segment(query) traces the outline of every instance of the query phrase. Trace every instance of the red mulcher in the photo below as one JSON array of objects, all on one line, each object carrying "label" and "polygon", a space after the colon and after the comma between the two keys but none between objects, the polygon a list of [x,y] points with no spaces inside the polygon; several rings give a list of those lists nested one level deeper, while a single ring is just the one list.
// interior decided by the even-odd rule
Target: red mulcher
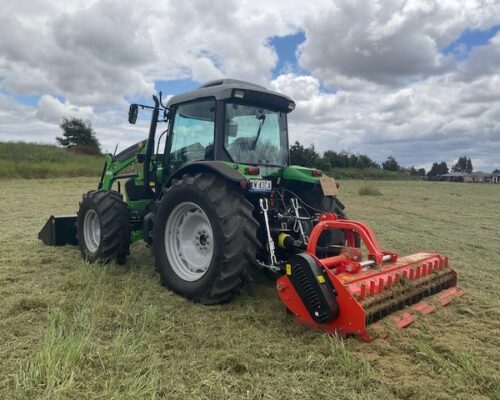
[{"label": "red mulcher", "polygon": [[[296,322],[340,336],[355,335],[364,340],[370,340],[374,338],[366,326],[410,305],[411,307],[391,317],[398,328],[404,328],[413,322],[418,314],[430,314],[436,309],[434,303],[445,306],[455,297],[463,295],[465,291],[456,289],[457,278],[456,273],[448,264],[448,258],[434,253],[419,253],[404,257],[400,257],[394,253],[381,250],[373,233],[365,224],[353,220],[338,219],[336,214],[320,214],[319,221],[311,232],[306,252],[291,257],[286,265],[286,274],[277,280],[276,288],[279,296],[289,312],[295,315]],[[323,231],[329,229],[341,229],[346,236],[347,245],[338,256],[319,258],[316,254],[318,239]],[[363,256],[361,250],[355,246],[355,235],[358,236],[367,249],[367,260],[362,260]],[[422,299],[437,293],[437,302],[422,301]]]}]

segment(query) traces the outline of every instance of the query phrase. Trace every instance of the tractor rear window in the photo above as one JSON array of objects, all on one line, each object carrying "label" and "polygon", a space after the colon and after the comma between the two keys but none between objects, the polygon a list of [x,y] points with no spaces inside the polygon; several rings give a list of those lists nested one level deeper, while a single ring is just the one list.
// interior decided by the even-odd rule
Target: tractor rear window
[{"label": "tractor rear window", "polygon": [[240,163],[263,165],[286,166],[288,159],[288,144],[286,126],[286,116],[283,112],[274,111],[260,107],[231,103],[226,104],[225,123],[225,147],[233,161]]},{"label": "tractor rear window", "polygon": [[176,166],[191,161],[213,158],[214,127],[215,125],[215,100],[203,100],[180,105],[176,110],[173,127],[173,136],[171,140],[170,159],[170,163],[176,164]]}]

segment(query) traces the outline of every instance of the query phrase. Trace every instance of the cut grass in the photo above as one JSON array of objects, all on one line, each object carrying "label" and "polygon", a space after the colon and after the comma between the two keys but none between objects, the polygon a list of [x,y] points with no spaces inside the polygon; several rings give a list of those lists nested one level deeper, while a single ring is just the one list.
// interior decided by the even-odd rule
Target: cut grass
[{"label": "cut grass", "polygon": [[[0,191],[0,201],[6,211],[0,215],[0,360],[0,399],[155,399],[275,399],[478,399],[499,398],[500,333],[500,279],[498,275],[500,226],[492,214],[500,208],[500,186],[423,182],[377,182],[384,196],[365,197],[356,195],[364,183],[360,181],[344,181],[340,195],[352,218],[367,222],[373,229],[383,247],[407,254],[422,250],[434,250],[449,256],[467,296],[431,315],[420,318],[410,327],[402,331],[392,330],[389,337],[366,344],[353,339],[341,341],[296,325],[284,311],[272,285],[252,285],[231,304],[209,307],[191,303],[161,287],[149,250],[140,243],[133,244],[127,265],[90,265],[83,262],[76,247],[46,247],[37,241],[36,235],[50,213],[75,213],[82,192],[95,188],[96,178],[8,181],[8,191]],[[461,193],[460,202],[453,200],[456,193]]]},{"label": "cut grass", "polygon": [[358,193],[361,196],[381,196],[382,194],[379,189],[374,186],[371,184],[365,184],[359,188]]}]

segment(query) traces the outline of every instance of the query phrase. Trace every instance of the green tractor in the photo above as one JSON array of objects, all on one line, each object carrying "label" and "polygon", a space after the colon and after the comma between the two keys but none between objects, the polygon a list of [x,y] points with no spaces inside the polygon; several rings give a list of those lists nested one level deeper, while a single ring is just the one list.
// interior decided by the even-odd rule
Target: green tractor
[{"label": "green tractor", "polygon": [[[396,254],[381,251],[365,230],[353,221],[348,224],[342,203],[337,197],[337,183],[319,170],[290,165],[287,114],[295,109],[294,100],[254,84],[236,80],[225,79],[210,82],[192,91],[174,96],[165,104],[154,95],[154,106],[135,104],[130,105],[128,120],[134,125],[140,109],[150,109],[152,113],[148,139],[132,146],[115,155],[106,154],[103,172],[97,190],[84,194],[77,216],[52,216],[38,236],[48,245],[78,244],[83,258],[89,262],[125,262],[132,242],[142,240],[152,249],[157,270],[164,286],[189,299],[207,304],[215,304],[230,301],[259,270],[277,279],[277,289],[288,310],[308,324],[346,333],[363,334],[362,329],[352,331],[347,323],[334,325],[342,314],[342,289],[336,274],[343,272],[359,273],[396,260]],[[362,262],[361,242],[368,246],[368,260]],[[166,128],[157,136],[157,126],[164,123]],[[443,287],[454,279],[451,274]]]}]

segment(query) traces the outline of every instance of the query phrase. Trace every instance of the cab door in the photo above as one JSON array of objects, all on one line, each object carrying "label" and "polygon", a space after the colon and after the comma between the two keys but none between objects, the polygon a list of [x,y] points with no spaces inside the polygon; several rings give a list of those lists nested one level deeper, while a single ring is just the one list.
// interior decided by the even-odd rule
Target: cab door
[{"label": "cab door", "polygon": [[172,106],[173,112],[172,125],[169,137],[166,144],[165,156],[168,155],[165,162],[165,166],[170,175],[183,166],[188,163],[200,160],[214,160],[214,147],[215,127],[216,103],[215,99],[210,98],[193,101]]}]

